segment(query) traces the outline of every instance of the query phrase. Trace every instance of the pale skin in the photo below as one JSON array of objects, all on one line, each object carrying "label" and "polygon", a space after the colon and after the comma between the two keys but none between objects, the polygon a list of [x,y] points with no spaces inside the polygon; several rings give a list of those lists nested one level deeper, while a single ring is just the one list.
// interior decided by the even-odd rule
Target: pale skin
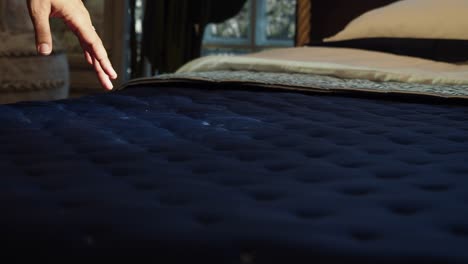
[{"label": "pale skin", "polygon": [[53,49],[52,37],[49,19],[53,17],[62,19],[69,28],[76,35],[80,42],[86,61],[93,66],[99,80],[101,84],[105,89],[110,90],[114,87],[111,80],[117,79],[117,75],[109,59],[101,39],[98,35],[94,28],[88,11],[81,0],[26,0],[28,5],[30,16],[34,26],[36,38],[36,44],[37,50],[40,55],[50,55]]}]

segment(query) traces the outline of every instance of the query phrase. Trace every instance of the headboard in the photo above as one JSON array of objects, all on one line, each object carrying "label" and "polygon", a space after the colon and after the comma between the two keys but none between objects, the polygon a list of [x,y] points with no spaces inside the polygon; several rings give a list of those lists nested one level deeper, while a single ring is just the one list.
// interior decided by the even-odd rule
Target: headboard
[{"label": "headboard", "polygon": [[326,37],[334,35],[340,31],[350,22],[355,18],[364,13],[373,9],[384,6],[399,0],[297,0],[297,16],[296,39],[296,46],[301,46],[312,41],[319,41]]},{"label": "headboard", "polygon": [[445,62],[464,63],[468,63],[468,40],[451,39],[411,38],[377,38],[357,39],[346,41],[342,41],[322,42],[324,38],[333,36],[344,29],[352,20],[365,13],[371,10],[391,4],[400,0],[297,0],[297,20],[295,46],[316,46],[353,48],[384,52]]}]

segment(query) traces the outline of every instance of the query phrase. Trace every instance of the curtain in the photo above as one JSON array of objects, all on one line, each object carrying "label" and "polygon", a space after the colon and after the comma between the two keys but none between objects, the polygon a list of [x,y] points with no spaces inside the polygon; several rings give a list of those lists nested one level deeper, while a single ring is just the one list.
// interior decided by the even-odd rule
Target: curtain
[{"label": "curtain", "polygon": [[150,0],[146,2],[144,19],[143,24],[143,34],[140,48],[137,46],[135,40],[130,40],[133,42],[132,49],[140,49],[139,59],[133,60],[132,71],[134,71],[133,77],[138,77],[135,75],[142,75],[142,64],[145,59],[152,65],[152,73],[169,73],[176,70],[185,63],[200,56],[200,52],[204,29],[207,24],[212,23],[219,23],[236,15],[245,4],[246,0],[231,0],[227,1],[215,0]]}]

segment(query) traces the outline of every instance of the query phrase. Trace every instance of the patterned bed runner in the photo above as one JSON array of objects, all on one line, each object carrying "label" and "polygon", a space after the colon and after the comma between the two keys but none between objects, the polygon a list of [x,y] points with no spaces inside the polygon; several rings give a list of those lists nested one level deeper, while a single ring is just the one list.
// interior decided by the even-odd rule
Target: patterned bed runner
[{"label": "patterned bed runner", "polygon": [[247,85],[253,85],[265,88],[289,90],[296,90],[316,92],[361,92],[383,94],[403,94],[420,95],[447,98],[451,98],[468,99],[468,85],[441,85],[410,83],[394,82],[379,82],[362,79],[345,79],[331,76],[306,74],[288,73],[257,72],[251,71],[211,71],[209,72],[191,72],[168,74],[164,74],[149,78],[142,78],[133,80],[124,85],[121,89],[140,84],[152,84],[154,85],[172,83],[235,83]]}]

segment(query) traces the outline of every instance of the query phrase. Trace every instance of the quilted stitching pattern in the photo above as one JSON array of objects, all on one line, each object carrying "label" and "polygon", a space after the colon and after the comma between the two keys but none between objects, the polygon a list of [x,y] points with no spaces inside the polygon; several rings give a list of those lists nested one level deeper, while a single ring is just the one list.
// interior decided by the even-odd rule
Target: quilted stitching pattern
[{"label": "quilted stitching pattern", "polygon": [[111,252],[115,257],[133,253],[173,261],[202,260],[208,263],[300,263],[341,263],[352,260],[373,263],[442,263],[436,261],[468,261],[466,247],[468,240],[468,107],[432,105],[330,96],[313,96],[294,93],[273,93],[224,90],[168,89],[138,87],[112,94],[46,103],[35,102],[0,106],[0,232],[10,248],[28,247],[38,249],[43,256],[57,256],[58,248],[76,256],[96,256]]}]

